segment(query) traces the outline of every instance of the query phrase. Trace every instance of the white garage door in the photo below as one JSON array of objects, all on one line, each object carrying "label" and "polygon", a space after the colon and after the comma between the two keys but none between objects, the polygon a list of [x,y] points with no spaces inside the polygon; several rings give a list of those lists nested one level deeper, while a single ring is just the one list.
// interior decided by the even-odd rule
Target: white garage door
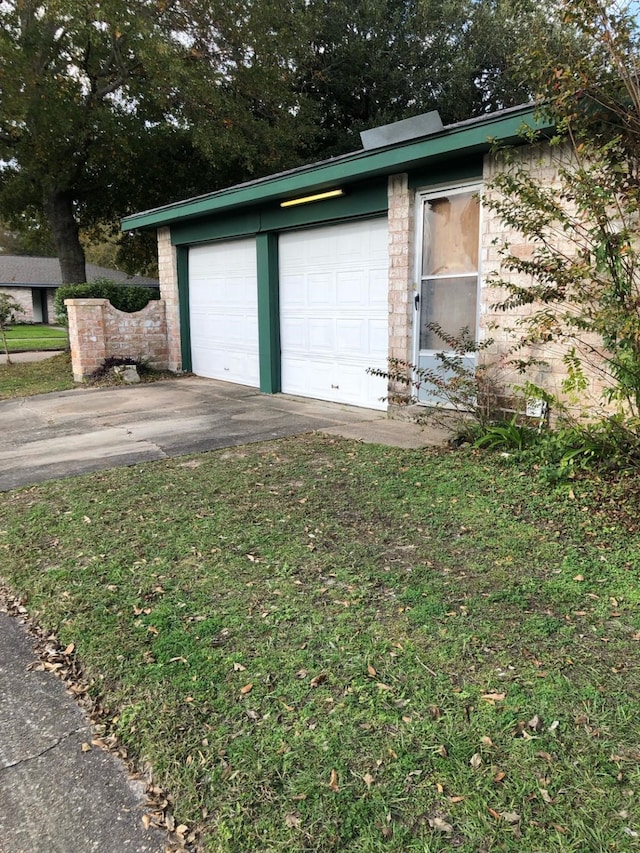
[{"label": "white garage door", "polygon": [[281,235],[279,243],[281,343],[282,361],[282,392],[371,408],[386,408],[380,398],[386,394],[387,381],[366,374],[368,367],[387,367],[388,339],[388,239],[387,220],[381,218],[326,226]]},{"label": "white garage door", "polygon": [[189,250],[189,306],[191,339],[192,371],[197,375],[229,381],[259,388],[258,322],[257,315],[257,266],[255,240],[252,238],[194,247]]}]

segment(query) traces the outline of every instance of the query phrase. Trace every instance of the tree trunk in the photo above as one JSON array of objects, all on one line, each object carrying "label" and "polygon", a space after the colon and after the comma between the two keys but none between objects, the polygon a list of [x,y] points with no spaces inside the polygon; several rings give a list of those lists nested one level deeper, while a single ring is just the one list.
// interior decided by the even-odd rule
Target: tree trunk
[{"label": "tree trunk", "polygon": [[54,241],[61,270],[63,284],[73,284],[86,282],[86,269],[85,254],[79,239],[79,228],[73,212],[73,198],[70,192],[54,191],[46,196],[45,200],[46,210]]}]

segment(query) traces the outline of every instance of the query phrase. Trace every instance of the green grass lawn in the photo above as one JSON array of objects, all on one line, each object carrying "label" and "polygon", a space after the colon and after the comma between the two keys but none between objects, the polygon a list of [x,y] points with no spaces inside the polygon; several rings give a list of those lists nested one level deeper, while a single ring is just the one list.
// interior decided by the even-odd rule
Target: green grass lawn
[{"label": "green grass lawn", "polygon": [[0,364],[0,399],[32,395],[49,392],[69,389],[74,387],[70,354],[65,351],[39,362],[13,363],[9,365]]},{"label": "green grass lawn", "polygon": [[11,353],[30,351],[38,351],[66,349],[68,342],[68,337],[66,328],[40,324],[17,324],[9,327],[5,332],[9,351]]},{"label": "green grass lawn", "polygon": [[619,484],[577,483],[555,491],[510,460],[477,451],[402,451],[314,435],[52,482],[0,496],[0,575],[63,645],[74,643],[107,728],[139,762],[152,764],[157,782],[174,795],[174,821],[196,829],[204,852],[315,851],[319,853],[534,851],[633,851],[640,843],[640,539],[636,498]]}]

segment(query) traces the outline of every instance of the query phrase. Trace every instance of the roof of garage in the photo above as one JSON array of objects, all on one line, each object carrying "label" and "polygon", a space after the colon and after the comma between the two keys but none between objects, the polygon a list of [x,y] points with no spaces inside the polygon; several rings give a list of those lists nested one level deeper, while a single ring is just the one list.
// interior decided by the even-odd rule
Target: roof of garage
[{"label": "roof of garage", "polygon": [[222,190],[131,215],[123,219],[122,226],[125,231],[141,228],[152,228],[275,200],[282,201],[313,190],[318,191],[333,187],[338,183],[350,183],[418,168],[436,161],[488,151],[495,140],[506,143],[521,141],[523,125],[543,131],[552,127],[537,116],[532,104],[503,110],[448,126],[426,136],[388,145],[380,148],[362,150],[227,188]]}]

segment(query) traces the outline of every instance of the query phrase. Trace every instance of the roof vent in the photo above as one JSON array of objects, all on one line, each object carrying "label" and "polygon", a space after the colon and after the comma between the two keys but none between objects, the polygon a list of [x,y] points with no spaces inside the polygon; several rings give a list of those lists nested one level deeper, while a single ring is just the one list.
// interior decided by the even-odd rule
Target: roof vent
[{"label": "roof vent", "polygon": [[431,135],[443,129],[443,124],[438,112],[432,111],[424,114],[365,131],[360,133],[363,148],[368,150],[380,148],[390,145]]}]

